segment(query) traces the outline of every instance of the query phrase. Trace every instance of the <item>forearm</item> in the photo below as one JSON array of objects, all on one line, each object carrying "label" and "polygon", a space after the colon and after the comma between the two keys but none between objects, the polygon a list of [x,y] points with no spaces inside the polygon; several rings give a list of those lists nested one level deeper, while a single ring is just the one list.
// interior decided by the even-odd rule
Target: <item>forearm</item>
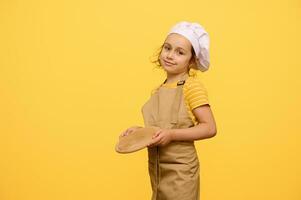
[{"label": "forearm", "polygon": [[216,131],[207,123],[199,123],[201,124],[197,124],[197,125],[190,128],[178,129],[172,129],[172,140],[177,141],[188,141],[199,140],[208,138],[213,137],[216,133]]}]

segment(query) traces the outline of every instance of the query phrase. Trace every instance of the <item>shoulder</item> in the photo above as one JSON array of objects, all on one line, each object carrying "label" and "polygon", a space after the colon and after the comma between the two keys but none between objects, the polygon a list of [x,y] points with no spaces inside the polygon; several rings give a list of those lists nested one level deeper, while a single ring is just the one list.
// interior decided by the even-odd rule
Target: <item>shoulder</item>
[{"label": "shoulder", "polygon": [[152,95],[157,92],[157,90],[161,87],[161,83],[160,85],[158,85],[151,90],[151,95]]},{"label": "shoulder", "polygon": [[207,90],[204,84],[201,80],[196,77],[188,77],[186,81],[183,88],[184,92],[193,92],[202,91],[207,93]]}]

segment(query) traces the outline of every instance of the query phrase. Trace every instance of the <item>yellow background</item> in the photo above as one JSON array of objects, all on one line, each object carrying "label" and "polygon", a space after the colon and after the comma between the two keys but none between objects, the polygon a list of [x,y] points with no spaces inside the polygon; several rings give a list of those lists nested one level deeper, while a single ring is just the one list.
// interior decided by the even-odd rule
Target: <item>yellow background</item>
[{"label": "yellow background", "polygon": [[206,86],[218,129],[216,137],[196,142],[201,168],[201,200],[300,200],[300,152],[300,145],[301,93],[300,29],[301,3],[297,0],[278,1],[266,0],[242,1],[238,0],[186,1],[143,1],[49,0],[45,1],[31,0],[24,1],[1,0],[0,7],[0,200],[41,200],[118,199],[139,200],[150,199],[151,192],[147,168],[146,150],[124,155],[115,153],[114,148],[121,131],[132,125],[144,125],[140,108],[149,97],[151,89],[164,80],[164,73],[149,62],[151,57],[164,40],[168,30],[178,21],[196,21],[203,25],[210,35],[211,42],[210,51],[211,63],[210,70],[198,76]]}]

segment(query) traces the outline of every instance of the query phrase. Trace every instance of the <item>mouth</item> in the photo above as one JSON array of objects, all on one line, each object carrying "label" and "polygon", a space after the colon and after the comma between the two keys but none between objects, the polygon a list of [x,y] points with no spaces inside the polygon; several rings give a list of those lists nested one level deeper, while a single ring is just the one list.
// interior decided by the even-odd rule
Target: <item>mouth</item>
[{"label": "mouth", "polygon": [[163,60],[165,64],[165,65],[170,66],[174,65],[174,63],[171,63],[165,60]]}]

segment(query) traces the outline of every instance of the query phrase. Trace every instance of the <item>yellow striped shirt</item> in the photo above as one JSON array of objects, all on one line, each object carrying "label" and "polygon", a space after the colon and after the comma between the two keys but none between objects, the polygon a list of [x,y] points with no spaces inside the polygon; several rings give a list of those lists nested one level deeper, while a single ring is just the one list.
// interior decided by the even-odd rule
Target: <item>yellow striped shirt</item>
[{"label": "yellow striped shirt", "polygon": [[[186,81],[183,88],[183,92],[185,103],[188,113],[195,125],[199,123],[198,122],[192,111],[194,109],[200,106],[204,105],[209,104],[208,92],[203,83],[194,76],[189,76],[186,80]],[[160,87],[175,88],[177,87],[177,82],[173,82],[175,83],[169,83],[161,84],[163,85]],[[158,87],[152,91],[152,95],[156,90]]]}]

